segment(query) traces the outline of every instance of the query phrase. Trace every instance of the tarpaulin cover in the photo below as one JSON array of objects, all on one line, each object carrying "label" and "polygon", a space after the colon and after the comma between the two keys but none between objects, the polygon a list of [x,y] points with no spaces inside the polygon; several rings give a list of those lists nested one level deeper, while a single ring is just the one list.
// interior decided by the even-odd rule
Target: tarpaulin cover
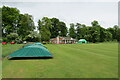
[{"label": "tarpaulin cover", "polygon": [[40,45],[35,44],[37,45],[31,44],[33,45],[28,45],[23,48],[20,49],[9,55],[8,57],[52,57],[53,56],[48,50],[48,48],[47,50],[44,46]]}]

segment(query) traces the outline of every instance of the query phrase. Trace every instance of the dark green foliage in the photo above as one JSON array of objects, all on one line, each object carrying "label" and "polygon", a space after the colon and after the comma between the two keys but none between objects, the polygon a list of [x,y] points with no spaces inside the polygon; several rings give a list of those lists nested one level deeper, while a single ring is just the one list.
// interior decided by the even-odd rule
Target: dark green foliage
[{"label": "dark green foliage", "polygon": [[[114,39],[117,39],[117,32],[120,28],[120,27],[116,25],[112,28],[115,30],[114,37]],[[120,34],[120,33],[119,32],[119,34]]]},{"label": "dark green foliage", "polygon": [[52,38],[56,38],[58,35],[61,36],[65,37],[67,34],[67,28],[65,23],[60,21],[58,20],[60,19],[54,18],[51,19],[47,17],[43,17],[41,21],[40,19],[38,22],[38,29],[40,33],[41,36],[41,40],[44,41],[49,41],[51,37]]},{"label": "dark green foliage", "polygon": [[11,33],[16,32],[16,30],[18,26],[17,23],[18,25],[19,18],[19,14],[20,14],[18,9],[14,8],[10,8],[10,7],[3,6],[2,9],[2,33],[3,31],[2,36],[5,37],[6,37],[6,35]]},{"label": "dark green foliage", "polygon": [[92,42],[98,42],[100,37],[100,32],[99,28],[95,27],[84,27],[77,29],[77,34],[79,33],[79,37],[78,34],[77,37],[78,41],[80,39],[84,39],[84,37],[87,41]]},{"label": "dark green foliage", "polygon": [[81,30],[80,31],[81,27],[80,29],[81,25],[80,23],[76,23],[75,27],[76,25],[76,37],[79,41],[81,34],[80,36]]},{"label": "dark green foliage", "polygon": [[[114,28],[106,29],[102,27],[98,24],[98,21],[93,21],[92,24],[92,26],[86,26],[84,27],[79,23],[76,24],[77,29],[76,27],[76,32],[77,36],[75,37],[79,40],[80,39],[86,39],[87,41],[95,43],[95,42],[99,42],[110,41],[114,39],[115,39],[117,38],[113,38],[113,34],[115,36],[116,33]],[[116,25],[115,29],[116,27],[116,32],[118,28]]]},{"label": "dark green foliage", "polygon": [[44,25],[41,29],[41,34],[40,32],[41,38],[42,41],[46,41],[50,40],[51,33],[50,32],[48,28],[47,30],[45,26]]},{"label": "dark green foliage", "polygon": [[[34,25],[33,18],[31,15],[25,14],[24,15],[22,14],[21,13],[20,18],[19,26],[17,30],[18,34],[22,37],[23,40],[27,35],[29,35],[31,31],[34,31],[35,27]],[[23,32],[22,34],[20,33]]]},{"label": "dark green foliage", "polygon": [[51,38],[54,38],[58,36],[59,35],[60,27],[60,23],[59,19],[55,18],[52,18],[51,20],[52,24],[52,28],[50,30],[51,34]]},{"label": "dark green foliage", "polygon": [[116,33],[114,29],[115,28],[107,28],[107,32],[108,30],[112,35],[112,40],[117,39],[115,37],[115,33]]},{"label": "dark green foliage", "polygon": [[38,21],[39,29],[38,27],[41,37],[42,42],[43,41],[47,41],[50,40],[50,36],[51,36],[50,30],[52,27],[51,20],[47,17],[43,17],[41,21],[40,20]]},{"label": "dark green foliage", "polygon": [[39,31],[41,29],[42,25],[41,21],[39,19],[38,22],[38,27],[37,27]]},{"label": "dark green foliage", "polygon": [[[20,40],[17,38],[21,38],[23,41],[25,37],[30,34],[30,31],[34,31],[35,27],[34,25],[33,18],[31,15],[27,14],[20,14],[19,10],[17,8],[13,8],[4,6],[2,8],[2,36],[3,38],[7,37],[8,41],[14,41],[12,40],[16,41],[14,39]],[[13,33],[18,35],[20,37],[16,38],[18,37],[13,38],[12,35]],[[6,42],[6,39],[5,40]]]},{"label": "dark green foliage", "polygon": [[117,41],[120,42],[120,27],[117,31]]},{"label": "dark green foliage", "polygon": [[70,25],[69,32],[69,36],[73,38],[76,38],[75,28],[73,27],[75,26],[72,22]]},{"label": "dark green foliage", "polygon": [[120,36],[119,38],[120,33],[119,29],[120,30],[119,26],[115,25],[113,28],[109,28],[107,29],[112,35],[112,40],[115,40],[120,41]]},{"label": "dark green foliage", "polygon": [[67,33],[67,28],[65,23],[64,22],[60,22],[60,31],[59,36],[66,37]]},{"label": "dark green foliage", "polygon": [[51,38],[54,38],[58,36],[58,35],[61,36],[65,37],[67,34],[67,28],[65,23],[56,18],[52,18],[51,20],[52,24],[52,28],[50,30],[51,34]]},{"label": "dark green foliage", "polygon": [[99,21],[93,20],[95,21],[91,22],[92,26],[95,27],[100,27],[99,23],[97,22]]}]

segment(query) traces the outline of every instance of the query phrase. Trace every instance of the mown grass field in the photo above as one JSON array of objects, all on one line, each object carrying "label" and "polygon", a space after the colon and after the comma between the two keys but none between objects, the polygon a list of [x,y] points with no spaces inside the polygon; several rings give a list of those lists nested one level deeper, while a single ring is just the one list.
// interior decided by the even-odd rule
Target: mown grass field
[{"label": "mown grass field", "polygon": [[[54,57],[53,59],[38,59],[20,60],[9,60],[6,58],[3,59],[3,66],[2,71],[3,69],[2,76],[4,78],[117,78],[118,76],[118,44],[116,43],[101,43],[97,44],[63,44],[59,45],[55,44],[50,44],[46,45],[51,53],[55,56]],[[22,46],[23,46],[22,44],[18,44],[12,45],[8,44],[10,45],[3,45],[3,55],[6,56],[12,52],[18,49]]]}]

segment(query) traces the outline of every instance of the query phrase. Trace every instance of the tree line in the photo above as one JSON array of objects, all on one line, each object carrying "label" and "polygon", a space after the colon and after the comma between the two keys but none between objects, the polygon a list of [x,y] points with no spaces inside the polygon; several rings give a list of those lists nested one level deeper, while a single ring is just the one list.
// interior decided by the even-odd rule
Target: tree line
[{"label": "tree line", "polygon": [[[88,26],[84,24],[76,23],[72,23],[70,24],[70,28],[68,29],[65,23],[66,22],[60,21],[60,20],[56,18],[52,18],[44,17],[43,18],[38,20],[38,26],[36,26],[34,25],[33,16],[28,14],[21,14],[19,10],[16,8],[9,7],[7,6],[2,6],[4,7],[0,8],[2,11],[2,40],[6,42],[17,41],[28,41],[32,42],[39,41],[48,41],[52,38],[54,38],[58,36],[66,37],[70,37],[74,38],[78,40],[83,38],[90,42],[100,42],[109,41],[113,41],[115,40],[120,41],[120,28],[116,25],[112,28],[108,28],[106,29],[100,26],[100,24],[95,19],[92,23],[91,21],[91,26]],[[37,31],[34,30],[37,29]],[[40,32],[37,32],[38,31]]]},{"label": "tree line", "polygon": [[115,40],[120,41],[120,30],[119,26],[115,25],[114,26],[113,28],[108,28],[106,29],[100,26],[98,22],[99,21],[93,20],[95,21],[91,22],[91,26],[86,26],[85,24],[75,23],[77,24],[72,23],[70,24],[69,33],[70,37],[72,37],[78,39],[78,40],[82,38],[83,39],[85,39],[90,42],[98,42],[113,41],[117,41]]}]

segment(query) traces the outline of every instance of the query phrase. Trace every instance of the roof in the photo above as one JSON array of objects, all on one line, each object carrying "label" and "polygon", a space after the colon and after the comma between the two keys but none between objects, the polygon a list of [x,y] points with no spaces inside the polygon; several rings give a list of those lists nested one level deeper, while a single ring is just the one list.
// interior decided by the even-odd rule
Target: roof
[{"label": "roof", "polygon": [[78,41],[87,41],[85,39],[81,39]]},{"label": "roof", "polygon": [[[59,38],[62,38],[62,40],[76,40],[76,39],[74,39],[72,37],[59,37]],[[56,38],[53,38],[49,40],[52,40]],[[57,38],[57,37],[56,37]]]},{"label": "roof", "polygon": [[9,55],[8,57],[52,57],[53,55],[48,51],[49,50],[44,47],[40,45],[36,45],[32,44],[33,45],[28,45],[23,48],[20,49]]}]

